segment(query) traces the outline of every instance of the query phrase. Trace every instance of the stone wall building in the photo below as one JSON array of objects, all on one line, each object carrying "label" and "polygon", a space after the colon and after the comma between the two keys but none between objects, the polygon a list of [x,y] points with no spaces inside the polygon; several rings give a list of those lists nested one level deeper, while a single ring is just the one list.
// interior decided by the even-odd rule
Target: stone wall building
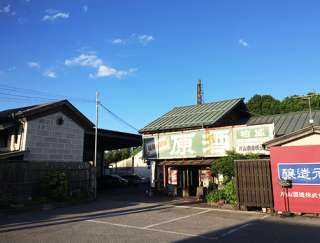
[{"label": "stone wall building", "polygon": [[[92,161],[94,153],[94,124],[67,100],[64,100],[50,103],[18,108],[2,111],[0,113],[0,159],[35,161],[50,162],[71,162]],[[103,154],[105,150],[115,149],[140,146],[142,142],[141,136],[133,134],[107,130],[103,129],[98,129],[98,158],[97,165],[99,174],[103,174],[102,166],[103,168]]]}]

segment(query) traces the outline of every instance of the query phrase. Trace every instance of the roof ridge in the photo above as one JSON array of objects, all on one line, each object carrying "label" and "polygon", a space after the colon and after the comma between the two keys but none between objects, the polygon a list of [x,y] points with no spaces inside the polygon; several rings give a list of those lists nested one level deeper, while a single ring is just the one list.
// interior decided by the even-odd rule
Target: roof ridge
[{"label": "roof ridge", "polygon": [[204,104],[176,107],[172,109],[168,112],[157,118],[139,130],[140,133],[154,131],[158,131],[162,130],[187,128],[208,126],[212,126],[222,119],[226,114],[242,103],[244,104],[244,98],[236,98],[234,99],[230,99],[219,101],[212,102]]},{"label": "roof ridge", "polygon": [[25,111],[35,108],[51,104],[63,101],[66,101],[64,100],[58,100],[56,101],[55,101],[44,103],[37,104],[24,106],[14,108],[4,109],[6,110],[1,110],[0,113],[3,112],[7,112],[14,111],[18,112],[22,110]]},{"label": "roof ridge", "polygon": [[[269,115],[255,115],[250,118],[253,118],[269,117],[274,117],[283,115],[296,114],[308,113],[311,111],[306,110],[302,110],[304,111],[293,111],[285,113],[281,113]],[[314,110],[312,110],[312,112],[320,112],[320,110],[316,109]]]},{"label": "roof ridge", "polygon": [[242,97],[238,97],[240,98],[227,99],[223,100],[215,101],[210,102],[201,104],[186,105],[184,106],[175,106],[174,109],[173,107],[171,111],[177,108],[183,108],[197,106],[203,106],[212,104],[225,102],[230,101],[239,100],[243,100],[246,98]]},{"label": "roof ridge", "polygon": [[[18,111],[17,113],[21,112],[24,113],[30,111],[34,109],[39,109],[39,108],[54,104],[69,101],[65,99],[64,100],[60,100],[44,103],[39,104],[29,107],[31,108],[22,111]],[[19,109],[18,107],[17,109]]]}]

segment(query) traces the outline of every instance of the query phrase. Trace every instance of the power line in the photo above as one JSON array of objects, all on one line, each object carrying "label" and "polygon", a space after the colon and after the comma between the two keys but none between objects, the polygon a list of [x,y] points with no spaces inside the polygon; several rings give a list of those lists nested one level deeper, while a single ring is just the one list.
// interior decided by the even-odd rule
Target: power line
[{"label": "power line", "polygon": [[[15,95],[26,96],[25,93],[29,94],[31,93],[37,95],[43,95],[51,97],[52,98],[39,97],[28,95],[30,97],[24,97],[27,98],[45,99],[50,100],[56,100],[61,99],[62,96],[64,100],[66,96],[64,95],[59,94],[55,94],[47,92],[36,90],[11,86],[2,84],[0,84],[0,90],[11,91],[14,93],[19,93]],[[83,102],[93,103],[96,102],[92,99],[89,99],[81,97],[68,96],[67,99]],[[23,94],[20,93],[24,92],[23,93]]]},{"label": "power line", "polygon": [[0,95],[4,95],[8,96],[17,97],[25,98],[30,99],[28,98],[37,99],[51,100],[54,101],[52,100],[56,100],[58,99],[54,99],[43,97],[32,96],[22,95],[16,94],[6,93],[0,92]]},{"label": "power line", "polygon": [[129,127],[138,132],[138,129],[132,125],[130,123],[126,121],[122,118],[110,110],[110,109],[105,106],[100,102],[99,103],[102,108],[103,108],[114,117]]}]

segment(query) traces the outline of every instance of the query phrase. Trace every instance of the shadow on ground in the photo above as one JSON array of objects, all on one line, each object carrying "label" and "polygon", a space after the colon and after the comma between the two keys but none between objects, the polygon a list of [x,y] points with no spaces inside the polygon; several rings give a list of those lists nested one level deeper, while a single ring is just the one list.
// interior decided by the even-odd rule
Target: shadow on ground
[{"label": "shadow on ground", "polygon": [[285,218],[280,218],[278,215],[264,220],[255,220],[251,221],[246,224],[235,225],[231,227],[226,228],[209,232],[196,237],[191,237],[183,240],[175,241],[177,243],[187,243],[215,241],[219,242],[240,242],[247,243],[251,242],[266,243],[306,243],[313,242],[311,243],[319,242],[320,236],[320,228],[319,219],[314,220],[309,218],[295,217],[289,219]]},{"label": "shadow on ground", "polygon": [[[153,204],[156,202],[164,202],[170,200],[166,197],[158,197],[156,196],[151,198],[145,195],[145,187],[143,186],[135,187],[121,188],[110,190],[101,191],[98,195],[97,200],[92,202],[75,206],[69,206],[62,208],[43,211],[33,212],[11,215],[2,215],[0,218],[0,233],[29,229],[38,228],[56,225],[72,223],[92,219],[106,218],[115,216],[133,214],[157,210],[159,209],[160,204]],[[146,203],[145,207],[134,208],[140,203]],[[171,207],[169,206],[163,206],[163,209]],[[148,203],[152,203],[152,205],[148,205]]]}]

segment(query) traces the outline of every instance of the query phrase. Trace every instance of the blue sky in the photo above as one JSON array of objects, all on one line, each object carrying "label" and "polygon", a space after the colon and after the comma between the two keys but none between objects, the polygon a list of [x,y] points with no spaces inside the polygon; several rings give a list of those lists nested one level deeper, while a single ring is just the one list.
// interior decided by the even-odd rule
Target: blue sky
[{"label": "blue sky", "polygon": [[[0,109],[46,102],[47,100],[34,97],[57,98],[68,98],[79,109],[93,121],[95,112],[94,103],[83,100],[94,100],[96,90],[100,91],[102,103],[134,126],[140,128],[175,106],[195,104],[196,98],[196,82],[200,77],[204,86],[204,97],[206,102],[241,97],[248,99],[255,94],[270,94],[277,98],[319,90],[320,72],[320,17],[319,13],[320,5],[319,1],[211,1],[155,1],[89,0],[60,1],[20,0],[12,1],[0,0]],[[117,130],[135,132],[101,110],[100,127]]]}]

